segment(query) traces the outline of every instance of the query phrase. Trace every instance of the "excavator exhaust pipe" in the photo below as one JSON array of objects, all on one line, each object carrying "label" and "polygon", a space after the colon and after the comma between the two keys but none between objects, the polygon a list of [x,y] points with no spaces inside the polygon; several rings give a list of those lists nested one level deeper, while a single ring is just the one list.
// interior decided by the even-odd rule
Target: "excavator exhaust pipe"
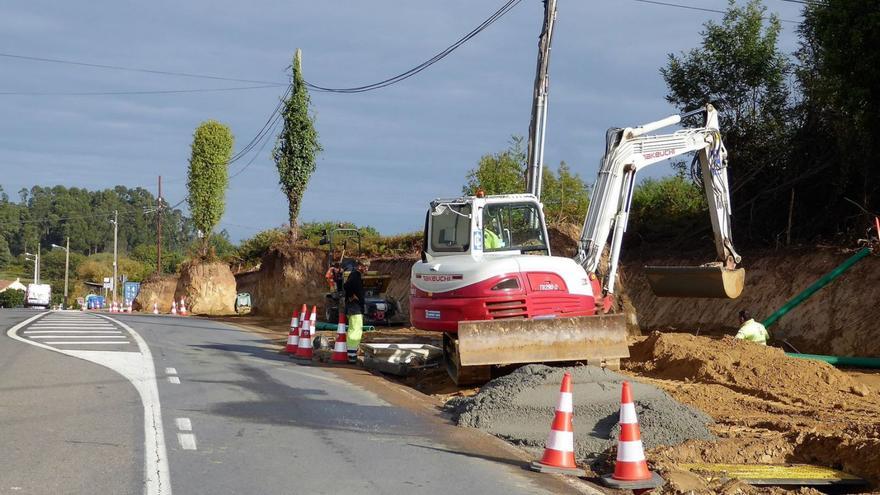
[{"label": "excavator exhaust pipe", "polygon": [[745,277],[745,272],[744,268],[728,269],[719,264],[699,266],[648,266],[644,268],[650,287],[657,297],[710,298],[735,299],[741,294],[744,287]]}]

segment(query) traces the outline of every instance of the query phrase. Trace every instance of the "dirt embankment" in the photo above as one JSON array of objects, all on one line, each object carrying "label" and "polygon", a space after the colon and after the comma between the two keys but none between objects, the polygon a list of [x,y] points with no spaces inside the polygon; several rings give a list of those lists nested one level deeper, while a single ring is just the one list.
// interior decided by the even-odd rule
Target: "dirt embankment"
[{"label": "dirt embankment", "polygon": [[825,363],[791,358],[778,349],[736,340],[730,337],[719,339],[672,333],[656,333],[631,347],[632,359],[625,364],[626,371],[664,390],[677,400],[708,413],[717,422],[711,429],[719,438],[718,442],[691,441],[673,449],[658,448],[649,457],[670,469],[680,462],[761,463],[806,462],[837,468],[866,478],[876,486],[880,483],[880,392],[854,380],[843,372]]},{"label": "dirt embankment", "polygon": [[[692,265],[695,261],[673,258],[632,260],[625,262],[624,270],[628,291],[635,307],[642,332],[676,329],[680,331],[718,334],[736,332],[738,310],[747,309],[759,320],[767,317],[786,302],[854,253],[829,249],[811,249],[807,251],[767,251],[742,253],[746,272],[746,287],[737,300],[658,298],[651,293],[642,269],[646,265]],[[865,259],[782,318],[770,330],[774,338],[787,340],[801,352],[823,354],[859,356],[880,356],[880,282],[880,258],[872,256]]]},{"label": "dirt embankment", "polygon": [[278,318],[289,318],[293,309],[305,304],[318,306],[318,314],[323,315],[325,296],[328,290],[324,275],[327,268],[327,252],[318,249],[302,248],[280,250],[274,249],[264,256],[259,270],[241,275],[237,277],[239,291],[249,292],[251,296],[253,314],[260,316]]},{"label": "dirt embankment", "polygon": [[177,286],[174,294],[177,301],[184,299],[188,311],[193,314],[219,316],[233,314],[236,295],[236,281],[228,265],[222,262],[214,262],[212,263],[189,263],[182,266]]},{"label": "dirt embankment", "polygon": [[172,303],[178,283],[178,275],[171,275],[153,276],[142,282],[137,296],[132,306],[135,311],[152,312],[154,307],[154,302],[158,306],[158,311],[164,314],[170,312]]}]

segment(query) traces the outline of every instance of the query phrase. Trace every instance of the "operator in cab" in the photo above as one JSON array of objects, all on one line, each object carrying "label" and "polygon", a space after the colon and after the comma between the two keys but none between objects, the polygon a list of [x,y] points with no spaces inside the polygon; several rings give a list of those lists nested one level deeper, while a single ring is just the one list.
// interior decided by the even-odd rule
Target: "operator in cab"
[{"label": "operator in cab", "polygon": [[764,325],[754,320],[747,310],[742,310],[739,314],[739,318],[741,326],[734,338],[750,341],[765,346],[770,337],[769,333]]},{"label": "operator in cab", "polygon": [[505,247],[504,243],[500,235],[501,231],[497,218],[491,214],[492,208],[486,208],[484,215],[483,244],[483,250],[490,250],[499,249]]},{"label": "operator in cab", "polygon": [[365,294],[362,275],[366,272],[368,266],[367,261],[363,259],[359,259],[355,270],[351,271],[344,285],[345,305],[348,324],[346,339],[348,356],[349,363],[355,363],[357,359],[357,353],[362,336],[363,328],[363,315],[366,311]]}]

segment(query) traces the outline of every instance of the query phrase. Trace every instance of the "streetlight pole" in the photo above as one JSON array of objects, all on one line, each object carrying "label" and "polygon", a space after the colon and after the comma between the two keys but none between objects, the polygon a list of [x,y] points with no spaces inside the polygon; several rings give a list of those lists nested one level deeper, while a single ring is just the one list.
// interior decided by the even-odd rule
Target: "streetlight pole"
[{"label": "streetlight pole", "polygon": [[64,292],[64,298],[62,304],[62,309],[66,309],[66,305],[68,296],[68,285],[69,263],[69,235],[66,241],[66,247],[54,244],[52,244],[52,247],[64,249],[66,253],[65,260],[65,269]]},{"label": "streetlight pole", "polygon": [[[34,262],[34,273],[33,282],[34,284],[38,283],[38,255],[26,252],[25,255],[26,260]],[[27,258],[31,256],[33,258]]]},{"label": "streetlight pole", "polygon": [[117,280],[118,258],[117,251],[118,229],[118,210],[114,210],[114,218],[111,222],[114,227],[114,247],[113,270],[113,274],[112,291],[113,289],[112,301],[114,304],[117,300]]}]

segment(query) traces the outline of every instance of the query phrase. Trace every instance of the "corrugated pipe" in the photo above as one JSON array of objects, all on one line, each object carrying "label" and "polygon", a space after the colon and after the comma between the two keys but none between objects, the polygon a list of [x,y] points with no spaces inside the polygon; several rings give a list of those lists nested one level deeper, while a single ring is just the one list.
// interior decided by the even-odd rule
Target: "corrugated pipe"
[{"label": "corrugated pipe", "polygon": [[823,361],[835,366],[840,366],[864,368],[880,369],[880,358],[872,357],[860,357],[838,356],[794,353],[786,353],[787,356],[800,359],[805,359]]}]

